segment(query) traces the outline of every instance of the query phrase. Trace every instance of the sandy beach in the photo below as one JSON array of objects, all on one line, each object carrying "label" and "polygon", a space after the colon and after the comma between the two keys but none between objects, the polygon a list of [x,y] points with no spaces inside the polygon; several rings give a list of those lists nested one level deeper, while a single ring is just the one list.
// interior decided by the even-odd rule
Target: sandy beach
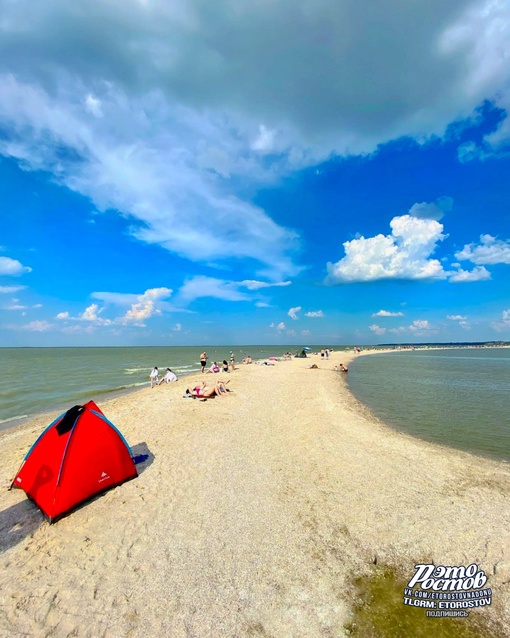
[{"label": "sandy beach", "polygon": [[476,612],[493,622],[503,636],[510,634],[510,583],[510,466],[416,440],[377,421],[348,391],[345,377],[334,369],[341,362],[348,364],[353,354],[335,353],[328,359],[294,359],[271,366],[243,365],[229,375],[231,394],[205,402],[182,398],[190,378],[98,403],[105,414],[122,432],[136,454],[148,453],[150,458],[139,467],[140,477],[105,493],[51,527],[21,490],[6,491],[31,443],[56,414],[45,415],[0,435],[0,637],[153,637],[341,637],[352,618],[355,577],[371,575],[375,565],[391,567],[410,579],[418,562],[452,566],[476,564],[486,572],[493,595],[492,606]]}]

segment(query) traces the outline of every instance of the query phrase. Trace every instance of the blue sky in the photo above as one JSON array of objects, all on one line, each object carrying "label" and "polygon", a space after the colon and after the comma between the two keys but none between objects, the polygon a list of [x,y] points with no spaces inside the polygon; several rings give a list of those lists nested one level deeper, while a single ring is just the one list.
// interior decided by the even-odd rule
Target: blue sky
[{"label": "blue sky", "polygon": [[445,341],[510,340],[510,5],[499,0],[410,2],[399,0],[362,3],[352,0],[281,0],[253,3],[141,0],[110,1],[0,0],[0,346],[280,344],[326,345]]}]

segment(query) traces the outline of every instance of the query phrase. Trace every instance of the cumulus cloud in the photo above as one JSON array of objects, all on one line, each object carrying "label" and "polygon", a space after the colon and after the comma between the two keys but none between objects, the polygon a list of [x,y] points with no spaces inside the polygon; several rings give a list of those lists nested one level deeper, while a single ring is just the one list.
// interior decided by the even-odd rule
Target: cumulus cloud
[{"label": "cumulus cloud", "polygon": [[33,332],[46,332],[52,329],[53,325],[47,321],[41,320],[36,320],[26,324],[22,324],[18,326],[11,326],[11,328],[22,331]]},{"label": "cumulus cloud", "polygon": [[427,320],[414,320],[410,325],[406,326],[401,326],[387,330],[394,334],[401,335],[405,333],[410,333],[414,336],[423,336],[427,337],[432,335],[437,334],[438,330]]},{"label": "cumulus cloud", "polygon": [[324,314],[322,310],[317,310],[319,311],[309,311],[305,313],[305,316],[311,318],[320,318],[324,317]]},{"label": "cumulus cloud", "polygon": [[469,330],[471,326],[470,325],[467,319],[467,317],[460,315],[447,315],[447,319],[450,321],[454,321],[457,322],[460,327],[466,330]]},{"label": "cumulus cloud", "polygon": [[475,264],[480,265],[510,264],[510,240],[500,240],[488,234],[481,235],[479,244],[472,243],[465,245],[463,249],[454,254],[458,260],[468,260]]},{"label": "cumulus cloud", "polygon": [[489,271],[483,266],[477,266],[471,271],[466,271],[458,267],[457,271],[452,271],[449,277],[449,281],[453,283],[468,283],[478,281],[482,281],[491,279],[491,275]]},{"label": "cumulus cloud", "polygon": [[298,320],[298,318],[297,313],[302,310],[301,306],[297,306],[299,307],[294,307],[289,309],[288,313],[287,313],[290,318],[294,320]]},{"label": "cumulus cloud", "polygon": [[345,257],[336,263],[327,263],[328,276],[326,282],[332,285],[346,282],[371,281],[386,279],[445,279],[447,275],[438,259],[430,258],[438,243],[444,239],[442,224],[434,220],[427,220],[406,215],[393,218],[390,223],[392,233],[386,236],[381,234],[370,238],[361,237],[344,243]]},{"label": "cumulus cloud", "polygon": [[121,322],[126,323],[132,322],[143,325],[143,321],[156,314],[161,314],[161,310],[156,305],[156,301],[161,298],[166,298],[173,292],[167,288],[157,288],[148,290],[142,295],[138,299],[121,319]]},{"label": "cumulus cloud", "polygon": [[32,269],[29,267],[23,266],[18,260],[14,259],[8,257],[0,256],[0,275],[15,276],[20,276],[26,273],[30,273]]},{"label": "cumulus cloud", "polygon": [[143,294],[137,295],[118,293],[93,293],[96,297],[117,305],[125,306],[130,305],[126,313],[120,316],[109,318],[102,316],[105,312],[105,306],[101,307],[96,303],[92,303],[81,313],[77,316],[71,316],[68,311],[57,313],[56,319],[67,322],[84,322],[100,326],[130,325],[144,326],[143,321],[155,315],[161,314],[163,308],[167,307],[162,300],[168,298],[172,293],[171,289],[162,287],[146,290]]},{"label": "cumulus cloud", "polygon": [[502,311],[501,322],[494,322],[491,324],[494,329],[499,332],[504,331],[510,330],[510,309]]},{"label": "cumulus cloud", "polygon": [[383,310],[381,310],[376,313],[372,314],[372,317],[398,317],[403,316],[404,313],[400,312],[394,312]]},{"label": "cumulus cloud", "polygon": [[378,335],[382,335],[385,334],[386,330],[386,328],[381,327],[376,324],[373,324],[369,326],[369,329],[373,332]]},{"label": "cumulus cloud", "polygon": [[433,331],[435,331],[434,327],[430,323],[428,320],[415,320],[409,327],[408,325],[408,330],[418,335],[425,335],[429,334]]},{"label": "cumulus cloud", "polygon": [[[416,280],[442,280],[447,279],[452,283],[465,283],[486,280],[491,278],[490,272],[483,266],[477,266],[471,271],[463,270],[458,262],[450,264],[454,270],[445,270],[441,262],[431,257],[439,243],[447,237],[443,232],[443,225],[433,219],[420,219],[409,214],[393,218],[390,222],[391,234],[366,238],[362,237],[343,243],[345,255],[339,262],[327,264],[328,275],[324,282],[330,285],[391,279]],[[470,244],[465,246],[463,250],[454,254],[456,258],[462,260],[470,260],[476,263],[510,263],[510,244],[496,239],[489,235],[481,235],[481,245]]]},{"label": "cumulus cloud", "polygon": [[286,326],[284,322],[281,322],[277,324],[273,322],[270,325],[269,323],[269,328],[275,329],[279,332],[286,330]]}]

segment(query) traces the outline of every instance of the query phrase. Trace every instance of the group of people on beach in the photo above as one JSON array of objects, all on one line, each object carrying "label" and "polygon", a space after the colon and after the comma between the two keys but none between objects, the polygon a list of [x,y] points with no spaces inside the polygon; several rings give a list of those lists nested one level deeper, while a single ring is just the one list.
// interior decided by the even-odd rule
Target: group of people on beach
[{"label": "group of people on beach", "polygon": [[[233,352],[234,351],[230,351],[230,367],[228,362],[225,358],[222,363],[222,371],[226,373],[235,370],[235,356]],[[207,352],[203,351],[200,356],[201,373],[205,373],[205,369],[207,364],[208,358]],[[220,368],[217,362],[215,360],[206,372],[211,373],[216,373],[220,372]],[[242,363],[245,363],[244,359]]]}]

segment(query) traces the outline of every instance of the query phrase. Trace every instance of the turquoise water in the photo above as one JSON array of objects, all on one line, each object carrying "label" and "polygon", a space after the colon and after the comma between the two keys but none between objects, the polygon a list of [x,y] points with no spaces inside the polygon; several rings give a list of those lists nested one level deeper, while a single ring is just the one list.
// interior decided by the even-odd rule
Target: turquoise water
[{"label": "turquoise water", "polygon": [[[90,399],[99,400],[112,393],[149,385],[149,373],[155,365],[162,373],[168,366],[180,377],[200,370],[199,357],[203,349],[196,347],[134,347],[88,348],[0,348],[0,428],[13,427],[21,418],[55,409],[67,408]],[[206,349],[210,362],[228,360],[230,351],[234,352],[237,362],[249,353],[255,360],[280,355],[287,351],[296,352],[300,346],[215,346]]]},{"label": "turquoise water", "polygon": [[510,348],[477,349],[418,350],[409,352],[398,352],[357,358],[349,367],[349,386],[356,398],[368,406],[377,417],[399,430],[429,441],[501,460],[510,461]]}]

